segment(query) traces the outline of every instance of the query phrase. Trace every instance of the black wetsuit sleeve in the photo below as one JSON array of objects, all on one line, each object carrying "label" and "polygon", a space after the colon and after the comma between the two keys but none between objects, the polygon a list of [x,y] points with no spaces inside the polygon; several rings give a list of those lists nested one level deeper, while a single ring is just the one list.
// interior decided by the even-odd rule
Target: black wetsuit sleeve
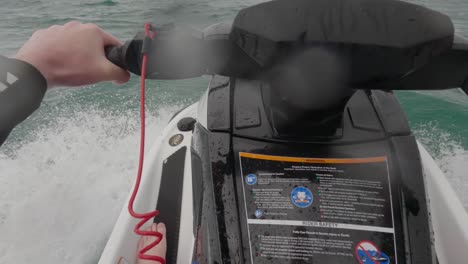
[{"label": "black wetsuit sleeve", "polygon": [[47,89],[47,81],[37,69],[31,65],[25,62],[0,56],[0,144],[1,146],[14,127],[24,120],[38,108],[42,100]]}]

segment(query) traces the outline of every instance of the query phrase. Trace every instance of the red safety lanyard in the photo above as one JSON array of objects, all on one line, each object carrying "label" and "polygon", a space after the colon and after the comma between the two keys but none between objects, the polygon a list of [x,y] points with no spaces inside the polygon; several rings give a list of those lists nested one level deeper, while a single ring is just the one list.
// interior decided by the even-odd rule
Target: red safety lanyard
[{"label": "red safety lanyard", "polygon": [[134,202],[140,186],[142,175],[144,159],[145,137],[145,88],[146,74],[148,46],[149,42],[155,37],[155,33],[152,30],[152,25],[149,23],[145,23],[145,35],[146,39],[144,41],[142,51],[142,56],[143,56],[141,69],[140,100],[140,107],[141,127],[139,163],[137,176],[135,186],[128,205],[128,211],[132,217],[142,220],[133,228],[135,233],[141,236],[146,236],[155,237],[156,240],[139,251],[137,255],[139,259],[155,261],[160,263],[165,264],[165,256],[155,256],[146,254],[146,252],[158,245],[163,238],[162,234],[160,232],[143,230],[141,229],[143,225],[155,217],[159,215],[159,211],[157,210],[142,214],[134,212]]}]

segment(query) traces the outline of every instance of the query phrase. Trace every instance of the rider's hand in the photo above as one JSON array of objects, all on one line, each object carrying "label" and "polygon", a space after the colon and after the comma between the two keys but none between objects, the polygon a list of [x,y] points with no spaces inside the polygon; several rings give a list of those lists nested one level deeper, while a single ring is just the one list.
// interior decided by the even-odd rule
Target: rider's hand
[{"label": "rider's hand", "polygon": [[121,45],[117,39],[94,24],[83,24],[74,21],[61,26],[56,25],[44,30],[36,31],[18,52],[14,58],[25,61],[36,67],[44,76],[48,83],[48,87],[59,86],[79,86],[92,84],[103,81],[115,81],[119,83],[124,83],[128,81],[130,77],[129,73],[108,61],[105,56],[104,47],[108,45]]}]

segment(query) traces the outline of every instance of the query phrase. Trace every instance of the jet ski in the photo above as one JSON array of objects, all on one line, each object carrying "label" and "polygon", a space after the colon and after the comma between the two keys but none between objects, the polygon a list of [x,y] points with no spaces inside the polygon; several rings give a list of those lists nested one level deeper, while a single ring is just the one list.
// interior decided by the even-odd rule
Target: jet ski
[{"label": "jet ski", "polygon": [[[421,6],[398,1],[368,0],[278,0],[249,7],[240,11],[231,25],[218,24],[199,31],[171,24],[154,27],[154,40],[148,40],[142,32],[121,47],[108,47],[107,57],[116,64],[136,74],[141,75],[142,50],[149,50],[147,77],[153,79],[181,79],[207,75],[212,76],[209,87],[200,100],[176,113],[147,154],[140,190],[134,204],[135,211],[159,210],[160,214],[153,221],[166,223],[168,249],[165,262],[170,264],[207,263],[422,263],[462,264],[468,259],[468,215],[444,174],[413,134],[393,90],[434,90],[460,88],[468,92],[468,41],[454,34],[453,24],[448,16]],[[102,254],[99,264],[135,263],[139,236],[132,232],[138,221],[129,214],[125,205]]]}]

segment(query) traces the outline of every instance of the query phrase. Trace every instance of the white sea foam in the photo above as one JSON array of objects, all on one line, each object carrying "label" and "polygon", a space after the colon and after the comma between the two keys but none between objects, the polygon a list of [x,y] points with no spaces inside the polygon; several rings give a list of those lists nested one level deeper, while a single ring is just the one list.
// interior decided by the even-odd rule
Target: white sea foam
[{"label": "white sea foam", "polygon": [[446,174],[448,176],[453,188],[455,189],[466,209],[468,210],[468,171],[467,173],[468,165],[468,151],[458,145],[454,148],[445,150],[441,157],[437,158],[436,162]]},{"label": "white sea foam", "polygon": [[[139,121],[135,113],[118,116],[103,112],[90,110],[86,112],[76,113],[72,118],[59,118],[53,127],[40,129],[34,132],[34,137],[27,139],[13,150],[8,144],[0,150],[0,264],[59,263],[75,264],[96,263],[128,194],[135,176],[138,157],[139,135]],[[148,146],[152,143],[177,107],[170,107],[159,111],[159,117],[149,117],[148,122]]]},{"label": "white sea foam", "polygon": [[415,133],[418,139],[432,155],[438,165],[448,178],[453,188],[456,192],[467,210],[468,210],[468,174],[467,170],[468,166],[468,152],[459,141],[455,139],[452,135],[441,129],[434,123],[430,123],[415,129]]}]

